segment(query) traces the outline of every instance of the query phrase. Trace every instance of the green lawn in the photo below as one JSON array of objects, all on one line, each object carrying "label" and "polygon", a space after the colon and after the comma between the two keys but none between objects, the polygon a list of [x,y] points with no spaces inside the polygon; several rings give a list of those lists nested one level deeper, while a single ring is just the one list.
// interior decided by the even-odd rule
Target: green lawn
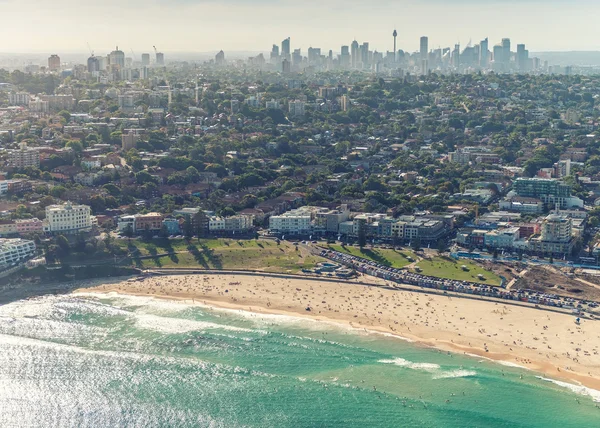
[{"label": "green lawn", "polygon": [[[190,267],[212,269],[243,269],[262,270],[272,272],[279,272],[298,273],[303,269],[312,267],[323,259],[311,255],[287,242],[282,242],[278,245],[275,241],[267,240],[248,240],[213,239],[197,241],[193,239],[189,245],[183,240],[158,240],[147,243],[138,240],[122,241],[118,245],[139,250],[139,256],[133,258],[133,265],[142,268],[186,268]],[[152,251],[157,256],[150,259],[140,259],[139,257],[150,256]],[[165,253],[171,253],[167,256],[158,256]]]},{"label": "green lawn", "polygon": [[411,257],[414,261],[418,260],[417,256],[410,250],[399,250],[375,248],[372,249],[366,248],[361,249],[353,246],[345,246],[334,244],[336,245],[328,245],[329,249],[374,261],[383,265],[396,268],[402,268],[412,263],[406,257]]},{"label": "green lawn", "polygon": [[[413,271],[424,275],[457,280],[464,280],[472,282],[476,282],[489,285],[498,286],[502,283],[499,276],[491,272],[484,269],[472,261],[464,260],[457,260],[447,257],[435,257],[430,260],[422,260],[417,263],[416,267],[420,268],[422,272]],[[486,280],[478,279],[478,274],[482,274]],[[461,268],[464,264],[468,270]]]}]

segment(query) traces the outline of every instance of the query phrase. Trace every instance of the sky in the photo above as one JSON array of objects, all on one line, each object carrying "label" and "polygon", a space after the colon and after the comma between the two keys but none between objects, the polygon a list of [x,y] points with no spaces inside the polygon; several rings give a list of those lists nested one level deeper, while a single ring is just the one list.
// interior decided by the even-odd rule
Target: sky
[{"label": "sky", "polygon": [[510,37],[516,51],[516,43],[525,43],[530,51],[600,50],[600,30],[596,29],[597,18],[600,14],[600,1],[596,0],[93,0],[0,0],[0,53],[61,53],[88,52],[88,42],[97,55],[104,54],[118,46],[128,54],[133,50],[137,53],[152,52],[154,44],[162,52],[200,52],[233,51],[268,52],[273,44],[291,36],[292,49],[301,48],[305,55],[308,47],[320,47],[325,52],[331,49],[338,53],[341,45],[349,45],[354,38],[360,42],[368,41],[372,49],[382,52],[393,49],[392,33],[395,27],[398,32],[398,48],[413,52],[419,49],[419,36],[428,35],[430,48],[452,46],[459,41],[463,47],[471,40],[474,44],[488,36],[490,49],[504,37]]}]

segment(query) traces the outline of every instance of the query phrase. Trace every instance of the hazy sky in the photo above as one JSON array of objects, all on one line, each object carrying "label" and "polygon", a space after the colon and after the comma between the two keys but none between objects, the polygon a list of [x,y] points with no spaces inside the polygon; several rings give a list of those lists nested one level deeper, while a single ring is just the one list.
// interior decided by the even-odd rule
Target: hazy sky
[{"label": "hazy sky", "polygon": [[600,33],[596,26],[600,10],[600,0],[300,0],[10,0],[0,0],[0,52],[86,52],[88,41],[97,54],[104,54],[117,45],[128,54],[132,48],[137,54],[152,51],[152,45],[165,52],[260,51],[269,51],[271,46],[288,36],[292,37],[292,49],[301,47],[304,54],[309,46],[338,50],[341,44],[349,44],[355,38],[359,41],[369,41],[374,50],[384,51],[393,49],[391,32],[397,27],[399,48],[411,51],[417,50],[420,36],[429,35],[430,47],[449,46],[459,41],[464,46],[471,39],[475,43],[487,36],[490,40],[490,48],[504,37],[510,37],[513,44],[525,43],[530,51],[555,50],[600,50]]}]

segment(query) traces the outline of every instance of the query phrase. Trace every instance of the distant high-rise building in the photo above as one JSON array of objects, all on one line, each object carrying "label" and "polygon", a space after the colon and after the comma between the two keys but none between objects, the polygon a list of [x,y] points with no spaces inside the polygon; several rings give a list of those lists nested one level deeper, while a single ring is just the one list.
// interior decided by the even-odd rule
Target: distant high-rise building
[{"label": "distant high-rise building", "polygon": [[315,48],[309,47],[308,52],[308,60],[309,64],[314,64],[318,62],[320,58],[321,54],[321,49],[319,48]]},{"label": "distant high-rise building", "polygon": [[280,50],[278,45],[274,44],[273,44],[270,56],[271,63],[275,64],[279,61],[280,57]]},{"label": "distant high-rise building", "polygon": [[351,45],[351,65],[353,69],[357,68],[359,61],[359,46],[358,41],[354,40]]},{"label": "distant high-rise building", "polygon": [[281,54],[283,58],[284,59],[291,60],[291,44],[290,46],[291,41],[290,37],[289,37],[282,41],[281,46]]},{"label": "distant high-rise building", "polygon": [[142,65],[143,66],[149,66],[150,64],[150,54],[146,53],[143,53],[141,57]]},{"label": "distant high-rise building", "polygon": [[453,67],[459,70],[461,66],[460,49],[460,44],[456,44],[451,57]]},{"label": "distant high-rise building", "polygon": [[299,68],[301,66],[302,60],[302,56],[301,49],[296,49],[293,51],[292,58],[292,63],[295,69]]},{"label": "distant high-rise building", "polygon": [[48,67],[50,71],[56,71],[60,70],[61,66],[61,61],[59,56],[55,54],[52,54],[48,59]]},{"label": "distant high-rise building", "polygon": [[282,72],[285,74],[289,74],[291,71],[291,63],[288,59],[284,59],[282,62]]},{"label": "distant high-rise building", "polygon": [[481,68],[487,68],[488,66],[489,52],[489,45],[488,38],[486,38],[480,42],[479,60],[479,64]]},{"label": "distant high-rise building", "polygon": [[361,45],[360,50],[360,62],[362,63],[362,67],[363,69],[367,69],[370,62],[369,59],[369,42],[365,42]]},{"label": "distant high-rise building", "polygon": [[225,54],[223,50],[222,50],[218,52],[215,57],[215,64],[219,66],[225,64]]},{"label": "distant high-rise building", "polygon": [[342,46],[341,49],[340,62],[340,66],[343,68],[348,68],[350,65],[351,58],[350,54],[350,50],[349,46]]},{"label": "distant high-rise building", "polygon": [[87,69],[89,73],[92,73],[100,71],[100,63],[98,57],[96,57],[92,55],[88,58],[87,63]]},{"label": "distant high-rise building", "polygon": [[120,69],[124,69],[125,67],[125,55],[123,51],[119,50],[117,45],[116,49],[109,54],[109,61],[111,66],[115,65],[119,67]]},{"label": "distant high-rise building", "polygon": [[420,60],[424,60],[428,59],[428,37],[424,36],[420,38]]},{"label": "distant high-rise building", "polygon": [[517,66],[519,71],[522,72],[526,72],[528,67],[529,57],[528,58],[529,52],[525,48],[525,44],[518,44],[517,47]]},{"label": "distant high-rise building", "polygon": [[507,68],[507,70],[511,60],[511,42],[509,38],[503,38],[502,41],[503,56],[502,61]]},{"label": "distant high-rise building", "polygon": [[160,52],[157,52],[156,55],[156,65],[161,66],[163,66],[165,62],[164,59],[164,54]]},{"label": "distant high-rise building", "polygon": [[350,105],[350,101],[348,96],[346,95],[342,95],[340,99],[340,107],[342,111],[347,112],[349,109]]}]

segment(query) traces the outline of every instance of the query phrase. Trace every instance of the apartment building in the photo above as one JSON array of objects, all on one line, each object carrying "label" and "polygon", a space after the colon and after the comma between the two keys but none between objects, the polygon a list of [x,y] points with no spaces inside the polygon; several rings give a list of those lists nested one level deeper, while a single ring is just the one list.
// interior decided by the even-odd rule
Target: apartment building
[{"label": "apartment building", "polygon": [[16,238],[14,239],[0,239],[0,269],[5,269],[15,265],[20,262],[23,262],[31,258],[35,255],[36,247],[33,241]]},{"label": "apartment building", "polygon": [[24,168],[29,167],[39,168],[40,164],[40,153],[38,149],[28,148],[26,143],[21,143],[19,149],[15,150],[8,150],[8,166],[20,169]]},{"label": "apartment building", "polygon": [[46,219],[44,223],[44,231],[51,233],[76,233],[82,231],[91,231],[93,224],[93,220],[90,207],[86,205],[75,205],[70,202],[59,205],[51,205],[46,208]]}]

